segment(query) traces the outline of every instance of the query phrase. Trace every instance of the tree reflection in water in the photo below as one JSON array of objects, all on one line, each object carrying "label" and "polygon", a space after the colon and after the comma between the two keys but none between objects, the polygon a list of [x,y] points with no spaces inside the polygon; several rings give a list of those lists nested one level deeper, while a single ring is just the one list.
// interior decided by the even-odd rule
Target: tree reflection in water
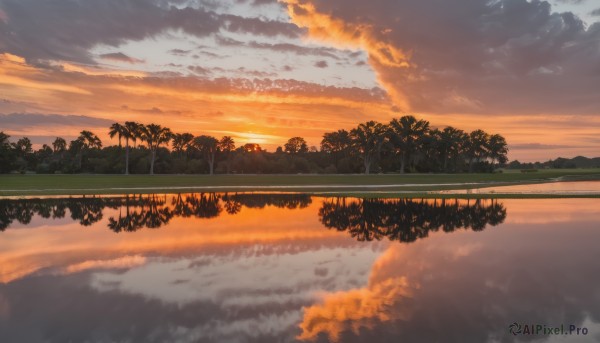
[{"label": "tree reflection in water", "polygon": [[427,237],[430,231],[434,232],[441,229],[445,232],[451,232],[457,229],[471,229],[475,231],[481,231],[488,225],[494,226],[502,223],[506,217],[506,208],[495,200],[448,200],[444,199],[426,200],[402,199],[389,200],[377,199],[358,199],[336,198],[324,202],[319,212],[319,218],[326,227],[349,232],[351,236],[360,241],[380,240],[384,237],[402,242],[413,242],[417,239]]},{"label": "tree reflection in water", "polygon": [[71,218],[83,226],[89,226],[101,220],[104,208],[119,209],[118,215],[108,218],[108,227],[115,232],[133,232],[143,228],[159,228],[168,223],[174,217],[214,218],[220,216],[223,211],[231,215],[240,213],[243,207],[252,208],[263,208],[267,206],[272,206],[291,209],[307,207],[311,202],[310,196],[299,194],[230,194],[200,193],[198,194],[179,194],[171,196],[163,195],[129,195],[121,197],[97,197],[34,199],[0,200],[0,231],[7,229],[15,220],[22,224],[29,224],[35,215],[47,219],[51,218],[56,219],[67,217],[67,208]]},{"label": "tree reflection in water", "polygon": [[[15,221],[28,225],[36,214],[43,218],[65,218],[68,210],[71,218],[83,226],[89,226],[103,219],[103,209],[108,208],[118,210],[118,215],[108,217],[108,227],[115,232],[134,232],[143,228],[159,228],[167,224],[174,217],[216,218],[224,212],[233,215],[240,213],[244,207],[261,209],[267,206],[273,206],[292,210],[306,208],[312,203],[311,196],[303,194],[253,194],[247,193],[237,194],[197,193],[196,194],[158,195],[130,195],[119,197],[98,197],[0,200],[0,231],[4,231]],[[319,211],[319,218],[326,227],[349,232],[351,236],[361,241],[379,240],[385,237],[403,242],[412,242],[419,238],[427,237],[429,231],[437,231],[441,229],[447,233],[460,228],[471,229],[475,231],[483,230],[487,225],[497,225],[503,222],[506,216],[506,210],[502,204],[492,200],[461,201],[457,200],[422,200],[400,199],[393,200],[336,198],[325,200]]]}]

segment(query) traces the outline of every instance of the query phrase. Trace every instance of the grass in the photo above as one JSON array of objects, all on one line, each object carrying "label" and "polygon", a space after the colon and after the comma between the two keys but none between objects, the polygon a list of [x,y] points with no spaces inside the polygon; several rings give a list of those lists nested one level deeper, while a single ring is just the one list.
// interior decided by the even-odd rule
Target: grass
[{"label": "grass", "polygon": [[[63,195],[112,194],[137,193],[168,193],[200,191],[290,191],[308,193],[326,192],[330,194],[341,194],[351,189],[353,197],[361,194],[383,196],[380,191],[393,195],[407,197],[421,197],[424,193],[401,194],[405,191],[423,192],[441,190],[477,188],[491,186],[548,182],[559,179],[572,181],[577,180],[600,180],[600,169],[565,169],[563,170],[544,170],[534,173],[522,173],[518,171],[490,174],[413,174],[357,175],[184,175],[91,175],[87,174],[75,175],[0,175],[0,196]],[[441,184],[460,184],[458,185],[439,185]],[[292,185],[293,189],[285,188]],[[463,183],[478,183],[469,185]]]}]

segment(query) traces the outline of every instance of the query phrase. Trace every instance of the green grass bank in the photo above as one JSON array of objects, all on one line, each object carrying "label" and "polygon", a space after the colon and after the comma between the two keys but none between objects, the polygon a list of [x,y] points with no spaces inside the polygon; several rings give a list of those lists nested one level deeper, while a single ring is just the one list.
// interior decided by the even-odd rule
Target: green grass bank
[{"label": "green grass bank", "polygon": [[[82,195],[99,194],[154,193],[249,191],[284,191],[310,193],[342,194],[351,191],[355,196],[361,192],[372,196],[384,191],[388,196],[405,192],[425,192],[430,191],[468,189],[504,185],[539,183],[561,180],[566,181],[580,181],[600,180],[600,169],[562,169],[560,170],[543,170],[533,173],[522,173],[518,171],[508,171],[492,174],[396,174],[374,175],[215,175],[93,175],[86,174],[70,175],[0,175],[0,196]],[[419,193],[410,196],[419,197]]]}]

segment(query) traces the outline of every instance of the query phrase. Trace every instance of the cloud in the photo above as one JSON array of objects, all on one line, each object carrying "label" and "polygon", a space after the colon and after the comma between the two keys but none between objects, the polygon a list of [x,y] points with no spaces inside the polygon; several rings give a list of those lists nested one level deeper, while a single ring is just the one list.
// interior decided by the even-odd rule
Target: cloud
[{"label": "cloud", "polygon": [[[284,53],[292,53],[303,56],[311,55],[328,57],[337,60],[341,58],[336,54],[340,51],[337,49],[325,47],[317,47],[305,46],[289,43],[269,43],[253,41],[244,42],[220,35],[216,37],[217,44],[224,46],[245,47],[263,50],[267,50]],[[349,53],[351,56],[353,53]]]},{"label": "cloud", "polygon": [[560,3],[573,4],[581,4],[587,1],[588,0],[556,0]]},{"label": "cloud", "polygon": [[115,121],[110,120],[80,115],[36,114],[38,113],[12,113],[10,114],[0,114],[0,127],[7,130],[25,130],[29,127],[39,126],[50,127],[66,126],[78,128],[101,127],[107,127]]},{"label": "cloud", "polygon": [[280,35],[287,37],[299,37],[303,31],[294,24],[259,18],[250,18],[229,14],[219,14],[202,7],[195,8],[189,7],[180,8],[173,6],[162,0],[110,0],[102,1],[84,0],[80,1],[72,0],[1,0],[0,5],[1,16],[0,25],[0,52],[7,52],[24,57],[29,60],[61,60],[94,63],[93,57],[89,51],[97,45],[118,46],[130,40],[137,41],[156,36],[167,31],[179,30],[198,37],[203,37],[217,33],[223,30],[239,33],[247,33],[272,37]]},{"label": "cloud", "polygon": [[142,63],[146,62],[143,60],[134,58],[126,55],[120,52],[117,53],[112,53],[102,54],[101,53],[100,58],[107,60],[115,61],[120,62],[124,62],[132,64]]},{"label": "cloud", "polygon": [[171,55],[180,56],[184,56],[188,55],[191,51],[192,50],[175,49],[172,49],[167,52],[171,54]]},{"label": "cloud", "polygon": [[511,150],[546,150],[553,149],[551,150],[558,149],[575,149],[579,148],[579,146],[569,145],[549,144],[533,143],[525,143],[521,144],[511,144],[510,147]]},{"label": "cloud", "polygon": [[319,60],[321,61],[316,61],[314,64],[315,67],[320,68],[326,68],[328,67],[328,63],[324,60]]},{"label": "cloud", "polygon": [[597,9],[596,9],[590,12],[590,15],[595,16],[600,16],[600,8],[599,8]]},{"label": "cloud", "polygon": [[188,66],[188,70],[192,71],[194,74],[203,76],[207,76],[212,74],[212,72],[210,69],[199,66]]},{"label": "cloud", "polygon": [[377,74],[379,81],[404,111],[437,113],[552,114],[558,113],[597,114],[600,102],[597,92],[600,82],[600,23],[592,24],[589,28],[573,13],[553,13],[549,3],[542,1],[510,0],[490,1],[455,1],[450,6],[446,0],[411,0],[405,1],[379,0],[367,2],[356,0],[311,0],[305,1],[287,0],[288,12],[295,23],[308,29],[310,36],[337,46],[361,47],[367,51],[370,63]]}]

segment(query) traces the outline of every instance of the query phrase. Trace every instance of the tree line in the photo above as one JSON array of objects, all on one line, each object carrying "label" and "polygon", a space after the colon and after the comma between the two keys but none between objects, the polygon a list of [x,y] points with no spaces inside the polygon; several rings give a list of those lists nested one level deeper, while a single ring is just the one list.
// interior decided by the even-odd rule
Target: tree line
[{"label": "tree line", "polygon": [[417,119],[413,116],[404,116],[385,124],[374,121],[365,122],[350,130],[338,130],[324,134],[319,148],[309,146],[303,137],[293,137],[273,152],[266,151],[257,143],[248,143],[237,147],[233,137],[224,136],[219,139],[209,135],[196,136],[190,133],[173,133],[169,128],[156,124],[144,125],[136,122],[114,123],[108,130],[109,137],[118,139],[118,145],[104,146],[101,140],[94,132],[83,130],[75,140],[68,142],[59,136],[49,145],[45,144],[39,149],[34,151],[32,143],[27,136],[10,143],[10,136],[0,131],[0,173],[20,172],[53,173],[103,173],[112,174],[175,173],[179,174],[250,173],[339,173],[442,172],[449,173],[472,172],[490,172],[507,162],[508,147],[505,138],[498,134],[489,134],[482,130],[476,130],[469,133],[453,127],[440,129],[431,127],[429,121]]}]

